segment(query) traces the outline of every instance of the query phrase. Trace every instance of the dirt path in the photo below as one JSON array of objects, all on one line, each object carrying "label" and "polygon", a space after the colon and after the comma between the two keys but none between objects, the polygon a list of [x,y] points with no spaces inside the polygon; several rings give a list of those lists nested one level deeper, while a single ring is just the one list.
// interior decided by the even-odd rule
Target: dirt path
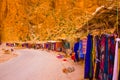
[{"label": "dirt path", "polygon": [[[2,63],[0,63],[0,80],[83,80],[83,73],[84,69],[83,68],[83,64],[82,66],[74,63],[74,62],[69,59],[66,60],[68,61],[63,61],[63,59],[60,59],[56,58],[56,54],[52,52],[53,53],[44,51],[29,49],[21,49],[23,50],[19,50],[15,51],[20,55],[6,62]],[[74,67],[75,69],[76,70],[72,72],[67,74],[62,71],[63,68],[67,68],[68,67]]]},{"label": "dirt path", "polygon": [[[10,50],[14,48],[7,47],[4,45],[0,45],[0,63],[2,63],[11,59],[17,56],[17,53],[14,51],[10,52],[12,51]],[[5,52],[6,51],[8,52]]]}]

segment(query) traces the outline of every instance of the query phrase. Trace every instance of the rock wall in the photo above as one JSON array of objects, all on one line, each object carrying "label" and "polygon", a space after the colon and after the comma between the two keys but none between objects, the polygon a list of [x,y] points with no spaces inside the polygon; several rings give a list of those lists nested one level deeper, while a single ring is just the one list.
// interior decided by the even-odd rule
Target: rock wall
[{"label": "rock wall", "polygon": [[74,35],[75,31],[79,28],[90,18],[91,18],[92,14],[96,9],[98,7],[102,5],[108,6],[114,3],[114,0],[0,0],[0,37],[2,41],[18,41],[37,40],[51,40],[49,39],[55,40],[59,38],[66,38],[70,39],[75,36]]}]

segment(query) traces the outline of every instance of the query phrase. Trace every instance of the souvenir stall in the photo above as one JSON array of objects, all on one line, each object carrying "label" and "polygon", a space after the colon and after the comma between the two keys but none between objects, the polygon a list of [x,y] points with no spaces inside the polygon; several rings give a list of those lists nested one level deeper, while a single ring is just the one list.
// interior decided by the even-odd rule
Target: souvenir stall
[{"label": "souvenir stall", "polygon": [[50,50],[51,50],[51,43],[49,42],[45,42],[43,46],[45,48],[43,49]]},{"label": "souvenir stall", "polygon": [[48,49],[48,43],[46,41],[44,44],[44,48],[43,46],[44,49]]},{"label": "souvenir stall", "polygon": [[35,42],[31,41],[27,41],[26,43],[26,47],[29,48],[35,48]]},{"label": "souvenir stall", "polygon": [[62,52],[67,53],[69,52],[70,46],[70,42],[69,42],[66,40],[62,40]]},{"label": "souvenir stall", "polygon": [[[117,80],[116,77],[118,78],[116,74],[118,73],[118,70],[115,69],[118,69],[114,67],[117,67],[114,65],[117,65],[118,58],[117,57],[119,56],[116,57],[117,54],[118,56],[117,52],[114,52],[119,50],[115,49],[115,45],[118,46],[117,43],[118,45],[118,41],[116,44],[115,37],[116,39],[116,34],[108,34],[94,35],[88,34],[87,39],[87,47],[86,52],[85,63],[85,67],[84,78],[87,79],[91,80],[95,78],[95,79],[100,80]],[[116,40],[118,40],[117,38]],[[115,78],[114,76],[115,74]],[[113,79],[114,78],[116,79]]]},{"label": "souvenir stall", "polygon": [[11,42],[7,43],[6,42],[6,46],[13,47],[15,46],[14,43],[9,43]]},{"label": "souvenir stall", "polygon": [[24,48],[28,48],[28,43],[22,43],[22,47]]},{"label": "souvenir stall", "polygon": [[40,44],[40,48],[43,49],[46,47],[45,44],[47,42],[43,42]]},{"label": "souvenir stall", "polygon": [[57,41],[56,44],[56,51],[58,52],[62,51],[62,42],[61,41]]},{"label": "souvenir stall", "polygon": [[84,60],[84,59],[86,52],[87,39],[86,38],[82,38],[80,39],[79,37],[75,39],[77,40],[75,41],[73,50],[75,54],[75,61],[78,61],[79,63],[79,61],[83,62]]},{"label": "souvenir stall", "polygon": [[24,42],[19,42],[17,47],[19,47],[23,48],[24,46],[24,44],[23,46]]},{"label": "souvenir stall", "polygon": [[44,49],[45,47],[45,43],[47,42],[40,42],[40,49]]},{"label": "souvenir stall", "polygon": [[15,47],[18,47],[19,45],[20,44],[16,42],[15,45]]},{"label": "souvenir stall", "polygon": [[[116,48],[118,45],[118,43],[120,40],[118,39],[120,31],[120,23],[119,25],[120,18],[117,17],[120,17],[120,14],[117,13],[120,12],[120,7],[114,6],[110,8],[104,7],[100,9],[102,10],[98,10],[96,14],[91,19],[87,21],[85,25],[82,26],[81,30],[79,30],[79,32],[88,34],[87,39],[86,54],[85,58],[84,75],[84,79],[95,80],[119,80],[118,77],[120,74],[119,75],[118,58],[118,49]],[[96,34],[97,33],[99,34]]]},{"label": "souvenir stall", "polygon": [[40,42],[36,42],[35,45],[35,49],[44,49],[45,48],[44,44],[45,46],[45,42],[41,41]]},{"label": "souvenir stall", "polygon": [[42,44],[39,43],[35,43],[34,45],[36,46],[33,48],[37,49],[40,49],[40,45]]},{"label": "souvenir stall", "polygon": [[56,41],[48,41],[48,44],[49,48],[48,46],[49,50],[55,51],[56,49]]}]

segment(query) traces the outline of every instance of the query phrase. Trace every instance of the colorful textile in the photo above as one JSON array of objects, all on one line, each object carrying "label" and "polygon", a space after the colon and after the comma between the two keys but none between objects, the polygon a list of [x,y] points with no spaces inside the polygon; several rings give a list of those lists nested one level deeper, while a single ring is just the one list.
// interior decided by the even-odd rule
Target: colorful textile
[{"label": "colorful textile", "polygon": [[[89,34],[87,38],[88,39],[87,42],[86,59],[85,57],[85,69],[84,78],[89,78],[91,80],[93,79],[93,75],[95,71],[95,76],[96,80],[117,80],[118,78],[118,77],[114,79],[112,78],[114,77],[113,74],[114,65],[115,51],[115,43],[114,36],[109,35],[105,34],[103,34],[100,36],[95,36],[95,41],[93,41],[93,39],[92,35]],[[96,61],[96,65],[94,64],[94,60]],[[118,74],[117,72],[116,70],[116,74]],[[93,54],[96,53],[96,55]]]},{"label": "colorful textile", "polygon": [[78,53],[79,47],[79,42],[76,42],[74,45],[75,58],[76,61],[79,61],[79,57]]},{"label": "colorful textile", "polygon": [[99,76],[99,80],[103,80],[104,78],[104,66],[105,54],[106,53],[105,48],[106,44],[105,46],[106,38],[106,37],[107,36],[103,35],[101,36],[101,40],[100,44],[101,46],[100,53],[101,51],[100,56],[100,69]]},{"label": "colorful textile", "polygon": [[87,39],[85,37],[82,41],[82,45],[83,49],[82,47],[83,54],[86,54],[87,43]]},{"label": "colorful textile", "polygon": [[70,49],[70,43],[69,42],[65,42],[64,45],[65,50],[66,49]]},{"label": "colorful textile", "polygon": [[90,79],[94,76],[90,75],[90,70],[91,72],[90,68],[91,70],[91,64],[90,66],[91,61],[91,57],[93,44],[92,45],[93,40],[92,42],[93,36],[89,34],[87,38],[88,38],[87,43],[86,57],[85,60],[85,69],[84,78],[90,78]]},{"label": "colorful textile", "polygon": [[74,52],[77,53],[79,49],[79,42],[76,42],[74,45]]},{"label": "colorful textile", "polygon": [[96,65],[95,78],[98,79],[99,79],[99,75],[100,65],[100,49],[101,45],[100,44],[100,40],[98,36],[95,36],[96,48]]},{"label": "colorful textile", "polygon": [[64,55],[58,54],[57,57],[59,59],[64,58]]},{"label": "colorful textile", "polygon": [[109,57],[108,58],[109,62],[108,67],[109,65],[108,69],[109,67],[108,74],[108,80],[112,80],[113,74],[114,62],[115,50],[115,41],[113,36],[111,37],[110,38],[110,44]]},{"label": "colorful textile", "polygon": [[71,58],[74,62],[75,60],[75,54],[72,53]]},{"label": "colorful textile", "polygon": [[106,80],[108,80],[108,55],[109,57],[108,53],[110,49],[110,44],[108,40],[109,40],[109,37],[106,35],[105,48],[104,61],[104,75],[103,79]]},{"label": "colorful textile", "polygon": [[84,56],[82,48],[82,40],[80,40],[79,43],[79,57],[80,59],[84,59]]},{"label": "colorful textile", "polygon": [[94,36],[93,39],[93,45],[91,57],[91,68],[90,72],[91,74],[90,75],[94,77],[95,77],[95,73],[94,75],[95,72],[96,66],[96,61],[95,63],[96,57],[96,51],[95,46],[96,48],[96,42]]}]

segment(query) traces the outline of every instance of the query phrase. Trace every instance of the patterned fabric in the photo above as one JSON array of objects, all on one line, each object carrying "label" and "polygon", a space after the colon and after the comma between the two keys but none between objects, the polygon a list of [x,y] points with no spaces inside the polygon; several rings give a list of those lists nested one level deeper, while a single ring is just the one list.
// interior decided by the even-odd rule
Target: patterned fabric
[{"label": "patterned fabric", "polygon": [[96,65],[95,78],[98,79],[99,77],[100,64],[100,49],[101,45],[100,44],[100,40],[98,36],[95,36],[96,48]]},{"label": "patterned fabric", "polygon": [[86,54],[87,43],[87,39],[86,38],[82,40],[82,44],[83,48],[82,47],[83,51],[83,54]]},{"label": "patterned fabric", "polygon": [[[96,80],[112,80],[113,76],[114,63],[115,53],[115,41],[114,36],[103,34],[100,36],[95,36],[95,40],[93,43],[93,39],[92,35],[89,34],[87,38],[88,39],[87,42],[87,47],[85,61],[85,69],[84,78],[90,78],[88,79],[92,80],[94,76],[93,75],[95,72],[95,76]],[[94,65],[94,60],[96,61],[96,65]],[[97,54],[95,55],[94,56],[94,51]]]},{"label": "patterned fabric", "polygon": [[108,56],[109,54],[108,61],[109,59],[108,67],[109,65],[108,69],[109,67],[108,74],[108,80],[112,80],[113,74],[114,62],[115,50],[115,41],[113,36],[111,37],[110,38],[110,48],[109,53]]},{"label": "patterned fabric", "polygon": [[83,48],[82,41],[83,40],[80,40],[79,45],[79,57],[80,59],[84,59],[84,56],[82,48]]},{"label": "patterned fabric", "polygon": [[101,38],[101,42],[100,43],[101,47],[100,51],[101,49],[100,54],[100,69],[99,76],[99,80],[103,80],[104,76],[104,65],[105,53],[105,42],[106,40],[105,35],[102,35]]}]

